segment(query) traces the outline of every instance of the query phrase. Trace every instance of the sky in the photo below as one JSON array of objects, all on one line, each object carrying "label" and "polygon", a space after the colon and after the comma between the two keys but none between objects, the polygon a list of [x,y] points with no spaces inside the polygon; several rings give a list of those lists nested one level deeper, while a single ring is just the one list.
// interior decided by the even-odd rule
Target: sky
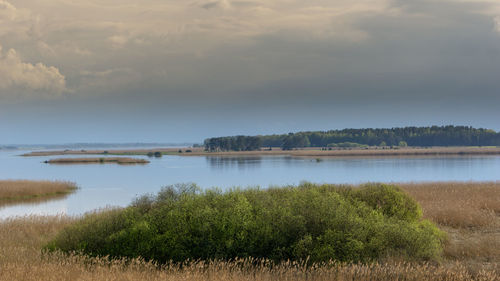
[{"label": "sky", "polygon": [[247,135],[350,128],[446,125],[467,125],[500,131],[500,1],[496,0],[316,0],[251,0],[245,1],[177,0],[0,0],[0,144],[95,142],[202,142],[206,137],[243,134]]}]

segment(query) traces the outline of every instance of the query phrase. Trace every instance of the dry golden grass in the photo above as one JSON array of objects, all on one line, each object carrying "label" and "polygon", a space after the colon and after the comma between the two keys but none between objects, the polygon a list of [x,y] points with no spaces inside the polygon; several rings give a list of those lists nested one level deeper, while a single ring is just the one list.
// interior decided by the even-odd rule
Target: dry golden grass
[{"label": "dry golden grass", "polygon": [[58,181],[40,181],[18,180],[0,180],[0,205],[10,204],[22,202],[42,200],[67,194],[73,191],[77,188],[74,183]]},{"label": "dry golden grass", "polygon": [[424,216],[441,225],[456,227],[483,227],[498,223],[496,219],[500,213],[500,182],[479,183],[469,182],[464,183],[454,182],[447,182],[445,183],[432,183],[402,184],[401,186],[413,197],[419,202],[424,211]]},{"label": "dry golden grass", "polygon": [[[334,263],[307,268],[298,263],[285,263],[272,267],[264,261],[241,260],[230,262],[193,262],[185,266],[171,265],[159,267],[153,264],[139,260],[127,261],[122,260],[92,259],[76,255],[67,256],[59,253],[53,254],[42,254],[41,247],[75,219],[64,217],[32,217],[18,218],[0,221],[0,280],[209,280],[237,281],[252,280],[340,280],[423,280],[450,280],[461,281],[472,280],[491,281],[500,280],[499,236],[498,212],[494,218],[495,222],[474,224],[464,223],[461,218],[468,217],[465,213],[470,211],[494,209],[496,205],[490,197],[499,195],[500,183],[468,183],[464,184],[450,183],[431,184],[407,184],[403,187],[422,204],[425,216],[431,219],[435,218],[446,223],[439,225],[449,233],[449,242],[445,249],[445,259],[440,265],[408,263],[394,261],[367,265],[339,265]],[[444,210],[457,208],[456,200],[470,202],[455,212],[443,212]],[[452,219],[444,219],[444,214],[459,214]],[[464,195],[455,194],[448,198],[451,190]],[[490,219],[492,214],[485,213]],[[482,195],[484,190],[490,193]]]},{"label": "dry golden grass", "polygon": [[455,260],[468,260],[470,265],[475,263],[486,264],[500,264],[500,182],[490,182],[482,183],[468,182],[464,183],[452,182],[444,183],[429,183],[407,184],[400,185],[419,202],[423,209],[424,216],[436,223],[447,232],[450,239],[444,250],[445,257]]},{"label": "dry golden grass", "polygon": [[51,164],[95,164],[114,163],[123,165],[132,164],[145,164],[150,163],[148,160],[135,158],[123,157],[103,157],[99,158],[64,158],[52,159],[45,162]]}]

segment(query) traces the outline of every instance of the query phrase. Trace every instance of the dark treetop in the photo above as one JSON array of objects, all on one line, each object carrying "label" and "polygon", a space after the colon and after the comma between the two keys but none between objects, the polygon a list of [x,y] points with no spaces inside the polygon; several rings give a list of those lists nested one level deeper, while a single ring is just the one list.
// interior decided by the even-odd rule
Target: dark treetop
[{"label": "dark treetop", "polygon": [[263,147],[280,147],[286,150],[303,147],[361,146],[365,145],[372,146],[472,146],[500,146],[500,134],[493,130],[480,128],[478,129],[466,126],[433,126],[431,127],[415,127],[370,129],[350,129],[323,131],[313,131],[284,134],[249,136],[239,136],[219,137],[206,139],[204,143],[206,151],[246,151],[257,150]]}]

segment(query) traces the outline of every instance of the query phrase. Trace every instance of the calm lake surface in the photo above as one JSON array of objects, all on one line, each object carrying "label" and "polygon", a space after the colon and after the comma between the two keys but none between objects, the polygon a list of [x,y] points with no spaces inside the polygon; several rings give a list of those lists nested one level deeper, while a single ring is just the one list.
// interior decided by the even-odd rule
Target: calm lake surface
[{"label": "calm lake surface", "polygon": [[218,187],[223,189],[234,186],[246,187],[251,186],[267,187],[271,185],[297,184],[303,181],[319,183],[407,182],[426,181],[500,181],[500,156],[427,157],[375,158],[324,158],[318,161],[314,158],[297,158],[285,156],[245,157],[197,157],[167,156],[149,159],[152,163],[145,165],[124,166],[115,164],[81,165],[45,165],[43,161],[56,157],[19,157],[25,151],[0,151],[0,179],[20,179],[61,180],[75,182],[80,188],[77,192],[65,198],[36,204],[24,204],[0,208],[0,218],[33,214],[53,215],[58,214],[78,215],[95,209],[112,206],[127,206],[136,196],[148,193],[156,193],[163,186],[177,183],[194,182],[203,188]]}]

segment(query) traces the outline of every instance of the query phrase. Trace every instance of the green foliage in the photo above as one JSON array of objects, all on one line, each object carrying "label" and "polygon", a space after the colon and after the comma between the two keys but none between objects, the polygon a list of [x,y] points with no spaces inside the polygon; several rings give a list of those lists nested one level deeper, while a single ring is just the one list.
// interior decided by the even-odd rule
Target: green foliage
[{"label": "green foliage", "polygon": [[291,149],[303,147],[326,147],[330,144],[354,143],[371,146],[460,146],[500,146],[500,133],[487,129],[480,128],[478,129],[466,126],[433,126],[431,127],[414,127],[371,129],[350,129],[323,131],[302,132],[286,134],[267,135],[250,137],[246,136],[241,136],[214,138],[205,139],[205,147],[207,151],[225,151],[232,150],[236,151],[247,150],[258,150],[261,146],[270,147],[281,147],[284,149]]},{"label": "green foliage", "polygon": [[290,150],[295,148],[299,148],[306,147],[310,146],[310,142],[308,137],[304,134],[296,134],[290,133],[289,135],[284,138],[283,143],[281,146],[283,150]]},{"label": "green foliage", "polygon": [[163,188],[156,196],[148,195],[138,198],[128,208],[91,214],[62,231],[47,247],[51,250],[76,251],[94,256],[129,257],[140,257],[161,262],[173,261],[180,262],[189,259],[231,259],[239,257],[267,258],[275,261],[308,259],[312,262],[334,260],[350,262],[367,262],[394,255],[414,260],[434,260],[439,258],[444,237],[442,232],[429,222],[422,219],[418,204],[395,185],[369,184],[356,188],[347,186],[304,184],[297,186],[264,189],[234,189],[224,192],[217,189],[202,191],[194,184],[182,184]]},{"label": "green foliage", "polygon": [[411,222],[412,221],[418,221],[422,216],[422,210],[416,201],[412,198],[405,194],[403,190],[397,186],[384,184],[366,184],[357,189],[351,189],[350,197],[363,202],[373,209],[380,211],[384,215]]},{"label": "green foliage", "polygon": [[219,151],[249,151],[256,150],[260,149],[261,145],[261,138],[257,136],[256,137],[250,136],[234,136],[232,137],[226,137],[212,138],[205,140],[204,145],[205,143],[205,150],[210,152]]},{"label": "green foliage", "polygon": [[347,142],[344,142],[340,143],[332,143],[327,145],[327,147],[332,147],[349,148],[363,148],[368,147],[367,145],[359,144],[360,143]]}]

